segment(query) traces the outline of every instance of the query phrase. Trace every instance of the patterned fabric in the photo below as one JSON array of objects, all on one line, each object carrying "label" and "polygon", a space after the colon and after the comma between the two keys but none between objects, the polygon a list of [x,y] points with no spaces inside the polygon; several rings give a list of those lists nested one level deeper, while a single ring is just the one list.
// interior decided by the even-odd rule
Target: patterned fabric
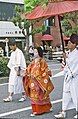
[{"label": "patterned fabric", "polygon": [[48,66],[45,60],[40,58],[38,58],[33,61],[32,62],[28,67],[26,73],[27,74],[24,79],[24,86],[26,94],[27,95],[29,96],[32,101],[33,104],[45,104],[50,102],[49,95],[52,91],[54,88],[54,87],[49,77],[49,74],[51,77],[51,71],[49,71]]},{"label": "patterned fabric", "polygon": [[33,113],[36,112],[38,113],[36,114],[41,114],[45,112],[49,112],[52,106],[51,103],[46,104],[48,103],[41,105],[36,104],[32,104],[32,107]]}]

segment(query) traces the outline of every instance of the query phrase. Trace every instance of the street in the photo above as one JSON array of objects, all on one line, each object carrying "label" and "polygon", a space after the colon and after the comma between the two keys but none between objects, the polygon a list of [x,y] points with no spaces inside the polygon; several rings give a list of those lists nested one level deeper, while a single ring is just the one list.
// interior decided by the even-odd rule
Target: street
[{"label": "street", "polygon": [[[51,100],[51,102],[53,105],[53,111],[48,113],[43,114],[38,116],[32,117],[30,117],[31,112],[32,114],[30,102],[28,98],[27,99],[26,101],[22,102],[18,102],[19,98],[21,98],[21,94],[17,95],[14,95],[13,100],[13,102],[4,103],[3,101],[3,97],[4,99],[8,94],[7,89],[8,91],[8,84],[4,82],[1,84],[0,85],[0,119],[4,119],[2,118],[9,119],[34,119],[32,118],[37,119],[55,119],[54,114],[56,114],[61,111],[62,95],[63,81],[64,77],[62,76],[60,76],[56,78],[52,78],[53,83],[55,88],[54,89],[50,96]],[[53,73],[53,75],[54,75],[61,71],[61,64],[57,61],[49,61],[48,64]],[[75,116],[75,111],[74,109],[72,110],[67,111],[67,115],[66,119],[73,119],[74,114]]]}]

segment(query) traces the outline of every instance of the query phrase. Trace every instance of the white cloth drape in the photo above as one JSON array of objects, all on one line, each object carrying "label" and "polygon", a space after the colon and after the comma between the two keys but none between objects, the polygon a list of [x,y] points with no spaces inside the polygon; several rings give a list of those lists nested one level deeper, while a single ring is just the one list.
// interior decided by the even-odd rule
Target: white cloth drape
[{"label": "white cloth drape", "polygon": [[[66,59],[67,65],[65,67],[64,71],[65,77],[63,91],[63,99],[62,108],[63,110],[67,110],[71,108],[76,108],[77,112],[78,110],[78,50],[76,49],[73,50],[73,51],[69,53],[67,60]],[[75,78],[72,78],[72,74],[74,77]]]}]

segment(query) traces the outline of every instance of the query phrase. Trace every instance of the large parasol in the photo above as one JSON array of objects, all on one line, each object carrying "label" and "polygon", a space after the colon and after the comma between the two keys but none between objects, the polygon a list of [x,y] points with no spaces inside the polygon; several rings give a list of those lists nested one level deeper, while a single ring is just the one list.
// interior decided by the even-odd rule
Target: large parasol
[{"label": "large parasol", "polygon": [[78,0],[49,0],[49,2],[45,10],[44,11],[43,15],[44,17],[47,16],[53,16],[62,14],[72,12],[78,10]]},{"label": "large parasol", "polygon": [[78,0],[49,0],[49,2],[46,8],[43,13],[43,17],[55,16],[58,15],[59,25],[61,37],[62,44],[63,52],[65,52],[64,49],[64,44],[62,32],[60,18],[59,14],[60,15],[65,13],[74,12],[72,11],[77,11],[78,9]]},{"label": "large parasol", "polygon": [[38,12],[33,15],[32,13],[34,12],[32,10],[31,17],[32,18],[29,17],[28,19],[32,19],[30,20],[35,19],[46,17],[48,18],[49,17],[58,15],[59,22],[60,31],[62,44],[63,52],[65,52],[64,49],[63,37],[62,32],[60,20],[60,16],[59,15],[66,13],[73,12],[73,11],[77,11],[78,9],[78,0],[48,0],[49,2],[47,6],[46,6],[44,10],[41,11],[43,12],[37,11]]},{"label": "large parasol", "polygon": [[35,7],[31,13],[25,15],[26,19],[32,20],[36,19],[40,17],[42,17],[42,15],[44,11],[42,6],[40,5],[36,7]]}]

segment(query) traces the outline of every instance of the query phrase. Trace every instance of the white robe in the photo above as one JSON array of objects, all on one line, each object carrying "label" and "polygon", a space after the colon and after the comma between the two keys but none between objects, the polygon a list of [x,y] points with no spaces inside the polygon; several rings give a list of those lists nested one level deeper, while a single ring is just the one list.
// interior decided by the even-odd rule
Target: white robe
[{"label": "white robe", "polygon": [[[62,110],[66,110],[74,108],[76,108],[76,111],[78,111],[78,50],[76,49],[73,50],[73,51],[69,53],[68,58],[66,60],[67,65],[65,66],[64,71],[65,77],[64,81],[63,94],[63,95]],[[74,77],[75,78],[72,78],[72,74]],[[67,76],[67,80],[66,78]]]},{"label": "white robe", "polygon": [[[23,76],[17,76],[16,68],[17,69],[20,65],[21,70],[25,70],[26,69],[26,65],[24,56],[22,52],[18,47],[16,50],[11,53],[10,59],[8,63],[8,65],[7,65],[10,70],[9,81],[9,87],[8,88],[9,92],[12,92],[13,89],[14,94],[19,93],[25,92],[24,91],[22,79],[23,79]],[[11,86],[13,86],[13,87],[12,91],[11,88],[10,90]]]}]

